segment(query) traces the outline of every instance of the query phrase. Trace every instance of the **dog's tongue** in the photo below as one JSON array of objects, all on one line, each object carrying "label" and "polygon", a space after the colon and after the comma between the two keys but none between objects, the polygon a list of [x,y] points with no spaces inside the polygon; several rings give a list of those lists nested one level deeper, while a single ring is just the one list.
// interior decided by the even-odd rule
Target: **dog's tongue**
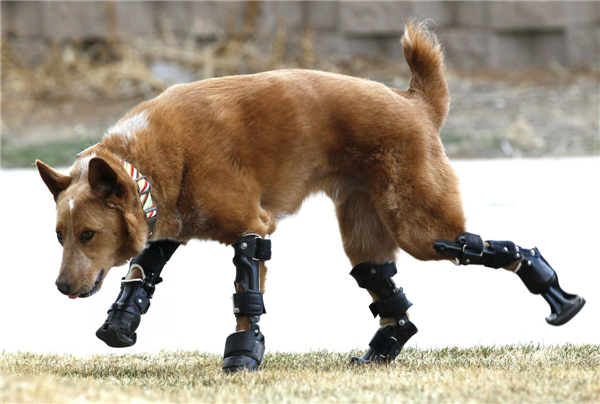
[{"label": "dog's tongue", "polygon": [[68,297],[71,299],[75,299],[79,297],[79,294],[75,295],[69,295]]}]

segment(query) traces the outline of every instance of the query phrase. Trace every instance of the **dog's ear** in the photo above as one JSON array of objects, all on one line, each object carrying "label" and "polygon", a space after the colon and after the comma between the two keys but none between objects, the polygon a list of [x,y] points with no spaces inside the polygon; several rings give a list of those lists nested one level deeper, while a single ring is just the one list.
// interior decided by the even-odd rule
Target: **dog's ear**
[{"label": "dog's ear", "polygon": [[72,180],[72,177],[67,175],[63,175],[59,173],[46,164],[39,160],[36,160],[36,165],[42,179],[54,197],[55,201],[57,200],[59,194],[67,188],[70,184]]},{"label": "dog's ear", "polygon": [[97,192],[106,197],[110,195],[114,195],[120,198],[126,191],[126,187],[117,173],[103,158],[96,157],[89,160],[88,177],[88,181],[92,190]]}]

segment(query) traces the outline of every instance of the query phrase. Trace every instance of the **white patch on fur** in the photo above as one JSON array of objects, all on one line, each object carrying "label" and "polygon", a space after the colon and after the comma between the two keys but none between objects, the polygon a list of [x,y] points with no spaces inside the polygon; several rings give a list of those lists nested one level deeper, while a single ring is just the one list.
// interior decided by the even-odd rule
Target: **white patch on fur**
[{"label": "white patch on fur", "polygon": [[125,144],[135,137],[137,131],[145,129],[149,126],[148,116],[148,112],[144,110],[118,123],[107,130],[106,135],[112,135],[119,136]]},{"label": "white patch on fur", "polygon": [[70,210],[71,212],[74,208],[74,199],[70,198],[72,199],[68,199],[70,200],[68,201]]}]

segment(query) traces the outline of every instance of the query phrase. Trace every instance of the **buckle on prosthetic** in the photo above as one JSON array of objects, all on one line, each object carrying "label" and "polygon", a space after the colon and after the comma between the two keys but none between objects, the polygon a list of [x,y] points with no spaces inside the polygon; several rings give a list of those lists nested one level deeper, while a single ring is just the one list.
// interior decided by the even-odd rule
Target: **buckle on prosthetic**
[{"label": "buckle on prosthetic", "polygon": [[250,330],[233,333],[226,340],[224,355],[223,370],[227,373],[232,373],[242,370],[255,371],[261,364],[265,349],[265,337],[260,331],[258,323],[262,314],[266,314],[263,299],[263,295],[260,291],[260,261],[265,261],[271,259],[271,241],[264,239],[254,233],[241,237],[233,246],[235,253],[233,260],[236,270],[236,275],[234,286],[239,285],[243,288],[243,292],[238,292],[233,295],[233,309],[235,317],[248,317],[250,322]]},{"label": "buckle on prosthetic", "polygon": [[577,295],[567,293],[560,287],[557,274],[536,248],[530,249],[525,249],[510,241],[498,241],[490,240],[483,242],[480,236],[469,233],[465,233],[457,238],[456,242],[440,240],[434,243],[435,250],[444,255],[454,257],[457,265],[465,265],[474,264],[494,268],[506,267],[516,264],[515,272],[520,278],[531,293],[536,294],[541,294],[551,308],[551,313],[546,319],[547,323],[557,326],[567,323],[580,311],[585,304],[585,299]]},{"label": "buckle on prosthetic", "polygon": [[397,272],[395,263],[391,262],[383,264],[377,264],[369,262],[364,262],[354,267],[350,274],[355,278],[359,287],[367,289],[376,295],[380,299],[372,303],[369,307],[374,317],[387,318],[392,318],[396,324],[390,324],[380,328],[369,343],[369,350],[361,357],[353,357],[350,362],[354,364],[379,363],[388,363],[396,358],[408,340],[419,331],[408,318],[406,312],[412,305],[404,293],[402,288],[397,288],[392,278]]},{"label": "buckle on prosthetic", "polygon": [[[162,240],[148,244],[141,254],[131,260],[129,274],[122,280],[121,289],[116,301],[109,309],[107,320],[96,332],[96,336],[109,346],[117,348],[134,346],[137,339],[136,331],[141,321],[141,315],[146,313],[150,306],[150,302],[155,290],[155,285],[163,281],[159,275],[166,263],[180,244],[169,240]],[[130,279],[132,274],[136,269],[142,273],[142,279]]]}]

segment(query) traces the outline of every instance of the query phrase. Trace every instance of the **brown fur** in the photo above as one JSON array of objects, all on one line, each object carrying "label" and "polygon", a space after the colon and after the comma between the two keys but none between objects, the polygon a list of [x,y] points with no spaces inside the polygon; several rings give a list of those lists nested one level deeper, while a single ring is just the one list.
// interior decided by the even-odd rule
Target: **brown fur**
[{"label": "brown fur", "polygon": [[[446,259],[434,251],[433,244],[438,239],[453,240],[465,231],[465,221],[456,177],[446,157],[438,133],[448,111],[449,98],[441,51],[434,36],[420,26],[409,23],[402,44],[412,75],[409,90],[395,90],[372,81],[328,73],[305,70],[287,70],[213,79],[172,87],[156,98],[141,104],[126,115],[121,123],[143,111],[148,115],[148,126],[137,130],[132,140],[118,134],[107,134],[95,158],[76,162],[68,176],[63,176],[38,161],[39,172],[54,195],[58,206],[57,228],[66,239],[60,276],[72,283],[75,291],[84,292],[102,269],[107,270],[139,253],[146,242],[146,227],[134,185],[120,165],[120,158],[128,161],[150,179],[159,219],[152,239],[167,238],[185,242],[191,239],[212,239],[230,245],[246,233],[272,234],[278,220],[297,211],[308,195],[322,190],[334,201],[346,253],[353,265],[366,260],[381,262],[393,260],[399,247],[420,260]],[[78,233],[85,229],[97,230],[97,236],[85,246],[77,242]],[[75,198],[75,208],[69,212],[68,200]],[[83,254],[90,259],[77,261]]]}]

